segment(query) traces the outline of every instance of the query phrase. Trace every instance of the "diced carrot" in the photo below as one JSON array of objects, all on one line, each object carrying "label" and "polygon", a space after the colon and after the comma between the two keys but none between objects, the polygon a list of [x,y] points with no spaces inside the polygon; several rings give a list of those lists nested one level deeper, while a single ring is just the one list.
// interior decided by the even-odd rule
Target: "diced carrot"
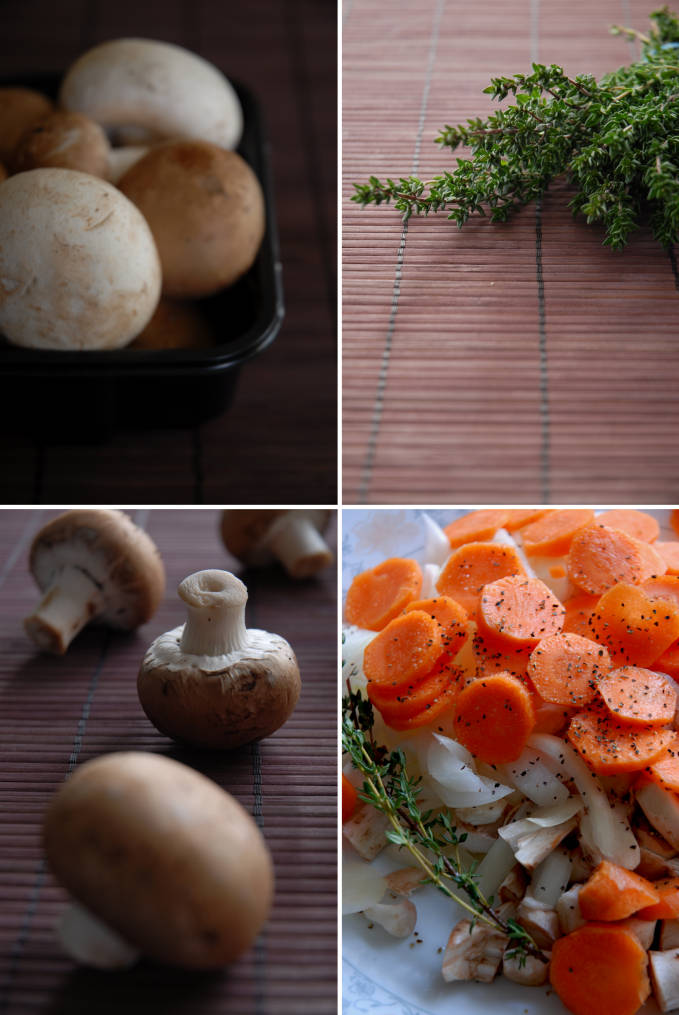
[{"label": "diced carrot", "polygon": [[677,693],[666,678],[658,673],[641,667],[627,666],[610,671],[599,684],[598,691],[610,711],[620,720],[633,725],[642,725],[662,726],[667,725],[673,721],[677,705]]},{"label": "diced carrot", "polygon": [[444,566],[437,582],[437,589],[441,594],[449,596],[464,607],[473,619],[476,614],[479,596],[484,586],[498,578],[511,575],[525,575],[523,566],[515,549],[509,546],[485,542],[473,542],[454,551]]},{"label": "diced carrot", "polygon": [[342,823],[348,821],[353,815],[356,809],[357,803],[357,793],[355,788],[343,773],[342,775],[341,786]]},{"label": "diced carrot", "polygon": [[599,684],[611,668],[611,660],[606,648],[587,638],[571,633],[559,633],[543,638],[531,653],[527,672],[542,700],[558,704],[583,705],[592,700]]},{"label": "diced carrot", "polygon": [[445,527],[444,531],[449,540],[451,548],[455,549],[467,543],[491,540],[498,529],[503,528],[509,514],[508,509],[481,509],[469,513],[455,520]]},{"label": "diced carrot", "polygon": [[644,591],[651,601],[663,599],[668,601],[679,607],[679,577],[669,574],[652,577],[641,583],[640,588]]},{"label": "diced carrot", "polygon": [[536,645],[542,638],[561,631],[565,612],[564,608],[558,599],[540,579],[521,576],[510,576],[488,583],[481,593],[478,615],[480,629],[518,646]]},{"label": "diced carrot", "polygon": [[651,666],[679,637],[679,608],[666,600],[651,601],[643,590],[635,586],[620,583],[603,594],[592,617],[592,635],[595,640],[607,647],[614,663],[644,666]]},{"label": "diced carrot", "polygon": [[592,638],[591,618],[599,600],[599,596],[591,596],[586,593],[578,593],[564,601],[565,614],[563,632],[578,634],[584,637]]},{"label": "diced carrot", "polygon": [[[388,701],[385,696],[382,704],[376,704],[385,723],[393,729],[400,731],[422,727],[434,723],[445,713],[453,709],[455,700],[464,684],[464,678],[462,672],[449,664],[439,665],[432,674],[424,678],[410,693]],[[373,699],[374,689],[368,688],[368,695]]]},{"label": "diced carrot", "polygon": [[422,585],[422,572],[416,560],[401,558],[390,558],[371,569],[361,573],[354,578],[348,591],[346,599],[345,615],[348,622],[369,630],[381,630],[411,602],[420,596]]},{"label": "diced carrot", "polygon": [[500,673],[472,681],[458,695],[455,703],[454,726],[456,738],[475,756],[491,764],[516,760],[522,752],[535,724],[535,716],[530,692],[519,679],[508,673]]},{"label": "diced carrot", "polygon": [[468,634],[468,615],[464,607],[448,596],[439,596],[435,598],[414,601],[406,607],[406,613],[415,610],[421,610],[432,616],[442,628],[443,639],[448,655],[455,656],[467,640]]},{"label": "diced carrot", "polygon": [[541,508],[530,508],[528,509],[509,509],[508,514],[508,518],[505,520],[504,527],[507,531],[512,532],[516,531],[544,516],[547,512],[547,509]]},{"label": "diced carrot", "polygon": [[610,921],[623,920],[645,907],[658,903],[660,898],[652,883],[636,873],[604,859],[596,868],[582,887],[578,896],[578,903],[583,918],[588,921]]},{"label": "diced carrot", "polygon": [[527,671],[528,661],[530,657],[531,646],[516,646],[509,643],[504,639],[494,636],[486,631],[477,630],[473,639],[473,649],[476,662],[476,676],[485,676],[500,672],[508,672],[524,680]]},{"label": "diced carrot", "polygon": [[654,547],[666,565],[666,573],[675,576],[679,575],[679,541],[669,541],[665,542],[655,542]]},{"label": "diced carrot", "polygon": [[671,526],[675,532],[679,535],[679,509],[673,509],[670,513],[670,522]]},{"label": "diced carrot", "polygon": [[652,882],[653,887],[660,897],[659,902],[640,909],[637,913],[639,918],[651,920],[662,919],[674,919],[679,916],[679,877],[669,877]]},{"label": "diced carrot", "polygon": [[573,932],[557,939],[553,946],[549,972],[550,982],[560,999],[573,1015],[635,1015],[650,994],[650,984],[647,973],[648,963],[647,954],[635,934],[628,929],[610,924],[588,923]]},{"label": "diced carrot", "polygon": [[659,556],[650,545],[637,540],[621,530],[610,528],[597,522],[582,529],[573,539],[568,556],[568,575],[575,586],[591,595],[600,595],[619,582],[638,585],[655,574],[662,573],[664,566]]},{"label": "diced carrot", "polygon": [[529,556],[561,557],[567,554],[574,536],[579,529],[588,524],[594,519],[594,512],[589,509],[561,509],[547,512],[544,516],[522,529],[521,534],[525,551]]},{"label": "diced carrot", "polygon": [[394,618],[366,647],[364,653],[364,671],[368,681],[380,686],[392,688],[396,694],[429,673],[446,650],[440,625],[430,616],[422,611],[413,611]]},{"label": "diced carrot", "polygon": [[563,565],[559,564],[559,565],[550,566],[549,571],[550,577],[554,579],[560,579],[566,577],[567,572]]},{"label": "diced carrot", "polygon": [[656,760],[644,769],[643,777],[652,781],[675,793],[679,793],[679,735],[675,734],[674,738]]},{"label": "diced carrot", "polygon": [[673,740],[673,731],[648,725],[635,727],[618,721],[603,705],[599,707],[592,706],[574,716],[569,726],[567,736],[572,744],[595,773],[605,775],[640,771],[658,759]]},{"label": "diced carrot", "polygon": [[597,523],[603,524],[609,527],[621,530],[641,541],[652,543],[658,538],[660,531],[659,523],[652,515],[633,509],[612,509],[599,514],[596,518]]}]

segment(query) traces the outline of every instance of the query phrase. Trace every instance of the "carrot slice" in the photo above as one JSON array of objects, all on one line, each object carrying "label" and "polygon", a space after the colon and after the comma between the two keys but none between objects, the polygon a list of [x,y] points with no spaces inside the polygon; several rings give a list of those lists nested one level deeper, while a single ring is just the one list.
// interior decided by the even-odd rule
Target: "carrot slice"
[{"label": "carrot slice", "polygon": [[591,595],[600,595],[617,583],[621,582],[636,585],[656,574],[664,572],[664,563],[650,545],[635,539],[623,531],[607,527],[597,522],[582,529],[573,539],[568,556],[568,573],[571,580],[579,589]]},{"label": "carrot slice", "polygon": [[675,793],[679,793],[679,735],[675,734],[674,738],[668,745],[658,759],[657,759],[644,770],[643,778],[647,778]]},{"label": "carrot slice", "polygon": [[644,907],[658,903],[660,898],[659,894],[647,879],[614,863],[604,860],[595,869],[580,891],[578,898],[579,908],[584,919],[590,921],[612,921],[625,919]]},{"label": "carrot slice", "polygon": [[504,523],[504,527],[507,531],[512,532],[516,531],[544,516],[548,511],[543,508],[532,508],[528,509],[509,509],[508,516]]},{"label": "carrot slice", "polygon": [[635,725],[665,726],[673,721],[677,705],[677,694],[666,678],[660,674],[641,667],[627,666],[610,671],[599,684],[598,690],[609,710],[622,721]]},{"label": "carrot slice", "polygon": [[589,923],[569,934],[557,939],[553,946],[549,974],[551,984],[561,1000],[573,1015],[634,1015],[650,995],[650,984],[647,973],[648,957],[635,934],[620,926],[595,923]]},{"label": "carrot slice", "polygon": [[445,651],[441,628],[433,618],[422,611],[414,611],[395,618],[366,646],[363,659],[364,671],[368,681],[380,686],[391,687],[396,694],[429,673]]},{"label": "carrot slice", "polygon": [[469,513],[455,520],[445,527],[444,531],[449,540],[451,548],[455,549],[467,543],[491,540],[497,530],[503,527],[509,515],[509,511],[505,509],[481,509]]},{"label": "carrot slice", "polygon": [[349,781],[344,774],[342,774],[341,787],[342,823],[344,823],[352,817],[356,809],[357,803],[357,792],[354,786]]},{"label": "carrot slice", "polygon": [[579,593],[564,601],[565,615],[563,629],[563,633],[574,633],[588,638],[592,638],[591,618],[599,600],[599,596],[591,596],[586,593]]},{"label": "carrot slice", "polygon": [[659,919],[673,919],[679,916],[679,877],[673,877],[653,881],[653,887],[660,897],[659,902],[639,910],[636,915],[642,919],[654,920]]},{"label": "carrot slice", "polygon": [[542,700],[558,704],[583,705],[592,700],[599,684],[611,668],[611,660],[606,648],[587,638],[571,633],[560,633],[543,638],[530,655],[527,673]]},{"label": "carrot slice", "polygon": [[679,541],[668,541],[666,542],[655,542],[654,547],[665,564],[666,568],[666,573],[672,575],[679,575]]},{"label": "carrot slice", "polygon": [[547,512],[543,517],[522,529],[521,533],[525,552],[530,556],[539,556],[558,557],[567,554],[574,536],[580,528],[594,520],[594,512],[589,509],[562,509]]},{"label": "carrot slice", "polygon": [[597,523],[621,530],[641,541],[651,543],[658,539],[660,531],[659,523],[652,515],[633,509],[612,509],[599,514],[596,518]]},{"label": "carrot slice", "polygon": [[498,578],[511,575],[524,575],[524,569],[516,550],[510,546],[484,542],[472,542],[454,551],[444,566],[437,582],[437,589],[441,594],[449,596],[463,606],[473,619],[476,614],[479,595],[485,585]]},{"label": "carrot slice", "polygon": [[679,607],[679,577],[669,574],[652,577],[641,583],[640,587],[646,594],[651,601],[662,600],[668,601]]},{"label": "carrot slice", "polygon": [[600,599],[592,619],[592,634],[595,640],[607,647],[614,663],[650,666],[679,638],[679,608],[665,600],[651,601],[643,590],[635,586],[621,583],[608,590]]},{"label": "carrot slice", "polygon": [[671,526],[675,532],[679,535],[679,509],[673,509],[670,513],[670,522]]},{"label": "carrot slice", "polygon": [[468,615],[464,607],[448,596],[438,596],[438,597],[414,601],[407,606],[405,612],[420,610],[427,613],[434,618],[441,628],[446,649],[448,655],[455,656],[467,640],[468,634]]},{"label": "carrot slice", "polygon": [[671,730],[661,729],[649,725],[636,727],[619,722],[604,706],[590,708],[575,715],[569,726],[567,736],[572,744],[595,773],[605,775],[639,771],[657,760],[673,740],[674,734]]},{"label": "carrot slice", "polygon": [[452,709],[457,696],[464,685],[464,676],[461,670],[452,666],[448,663],[440,663],[431,674],[421,681],[408,693],[389,700],[386,695],[379,702],[375,696],[376,689],[369,686],[368,695],[379,710],[386,724],[393,729],[400,731],[428,725],[439,719],[442,714]]},{"label": "carrot slice", "polygon": [[475,756],[491,764],[516,760],[522,752],[535,724],[535,715],[530,693],[526,687],[519,679],[508,673],[499,673],[474,680],[461,691],[455,703],[454,726],[456,738]]},{"label": "carrot slice", "polygon": [[656,670],[666,674],[679,684],[679,640],[669,647],[654,663]]},{"label": "carrot slice", "polygon": [[539,579],[520,576],[509,576],[490,583],[483,589],[479,604],[479,627],[516,645],[536,645],[542,638],[561,631],[565,612],[564,607],[548,587]]},{"label": "carrot slice", "polygon": [[537,697],[537,705],[534,701],[535,721],[534,733],[545,733],[555,735],[562,735],[576,711],[575,709],[570,707],[542,701]]},{"label": "carrot slice", "polygon": [[492,635],[488,632],[477,630],[473,639],[473,651],[476,663],[476,676],[485,676],[500,672],[508,672],[521,679],[525,679],[531,650],[531,646],[516,646],[509,643],[504,639]]},{"label": "carrot slice", "polygon": [[381,630],[404,609],[412,601],[420,596],[422,584],[422,572],[417,562],[411,559],[391,558],[371,569],[361,573],[354,578],[348,591],[346,599],[345,615],[348,622],[369,630]]}]

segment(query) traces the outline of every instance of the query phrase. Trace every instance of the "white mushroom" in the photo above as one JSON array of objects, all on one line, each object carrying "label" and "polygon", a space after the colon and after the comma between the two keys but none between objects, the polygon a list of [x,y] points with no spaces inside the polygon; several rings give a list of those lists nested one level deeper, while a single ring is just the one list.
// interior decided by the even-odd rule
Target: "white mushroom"
[{"label": "white mushroom", "polygon": [[656,925],[657,921],[652,919],[643,919],[633,916],[619,922],[621,926],[635,934],[635,935],[646,952],[651,948],[655,935]]},{"label": "white mushroom", "polygon": [[202,139],[228,149],[236,148],[242,132],[243,118],[239,100],[233,87],[220,71],[206,60],[178,46],[155,40],[128,38],[109,41],[90,49],[77,60],[67,72],[60,91],[60,104],[66,109],[85,113],[106,127],[135,127],[144,129],[142,137]]},{"label": "white mushroom", "polygon": [[270,735],[290,717],[299,697],[301,685],[297,660],[288,642],[278,635],[245,627],[246,587],[232,574],[219,570],[204,570],[189,576],[180,583],[177,591],[187,607],[187,623],[158,637],[147,650],[138,677],[138,691],[141,704],[152,723],[167,736],[203,748],[231,749]]},{"label": "white mushroom", "polygon": [[364,860],[373,860],[387,845],[385,834],[386,830],[389,826],[389,819],[383,814],[370,806],[365,806],[359,808],[350,820],[342,824],[342,834]]},{"label": "white mushroom", "polygon": [[278,560],[293,578],[308,578],[333,562],[333,555],[322,535],[332,512],[318,509],[281,509],[265,510],[229,509],[222,513],[221,532],[225,547],[237,558],[248,565],[259,566]]},{"label": "white mushroom", "polygon": [[526,895],[519,905],[517,912],[517,921],[528,931],[535,942],[542,949],[551,950],[555,940],[561,935],[558,916],[555,909],[538,901],[530,895]]},{"label": "white mushroom", "polygon": [[379,903],[371,906],[363,911],[364,917],[373,923],[377,923],[392,936],[399,938],[406,938],[414,931],[417,920],[417,913],[415,905],[407,899],[404,898],[395,903]]},{"label": "white mushroom", "polygon": [[24,622],[25,631],[41,650],[63,654],[73,639],[86,624],[95,621],[119,630],[130,630],[148,621],[157,609],[164,591],[165,577],[162,561],[154,542],[122,512],[113,510],[75,509],[58,516],[41,529],[34,538],[30,553],[30,569],[44,597],[35,610]]},{"label": "white mushroom", "polygon": [[386,875],[385,878],[386,885],[390,891],[397,895],[408,896],[425,886],[425,876],[421,868],[417,867],[405,867]]},{"label": "white mushroom", "polygon": [[675,918],[661,921],[659,940],[659,945],[661,950],[667,950],[679,948],[679,919]]},{"label": "white mushroom", "polygon": [[507,936],[500,931],[480,921],[472,925],[470,920],[464,918],[456,924],[451,933],[444,952],[442,963],[442,977],[447,982],[473,980],[483,982],[491,982],[498,972],[507,943]]},{"label": "white mushroom", "polygon": [[41,167],[54,167],[71,169],[102,177],[107,177],[110,148],[105,132],[96,122],[83,114],[58,110],[37,121],[22,136],[13,154],[11,165],[13,172],[22,172]]},{"label": "white mushroom", "polygon": [[649,957],[650,973],[654,996],[662,1012],[675,1011],[679,1006],[679,947],[666,951],[649,951]]},{"label": "white mushroom", "polygon": [[505,953],[503,957],[502,972],[506,978],[524,986],[539,986],[546,982],[549,970],[549,952],[544,952],[545,962],[534,955],[520,956],[515,953],[511,954]]},{"label": "white mushroom", "polygon": [[575,884],[570,888],[561,894],[555,905],[555,910],[557,914],[561,933],[563,935],[571,933],[580,927],[585,925],[586,922],[581,913],[579,903],[579,895],[583,885],[581,884]]},{"label": "white mushroom", "polygon": [[679,849],[679,799],[676,794],[652,781],[636,789],[636,800],[651,824],[674,849]]},{"label": "white mushroom", "polygon": [[147,145],[126,145],[110,149],[106,176],[111,183],[116,184],[128,170],[147,154],[150,149]]}]

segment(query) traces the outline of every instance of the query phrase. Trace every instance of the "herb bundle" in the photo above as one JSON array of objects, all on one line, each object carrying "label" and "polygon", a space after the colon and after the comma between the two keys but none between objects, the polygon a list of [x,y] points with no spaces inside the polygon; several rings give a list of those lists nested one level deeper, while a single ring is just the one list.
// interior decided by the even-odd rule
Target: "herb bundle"
[{"label": "herb bundle", "polygon": [[648,35],[615,26],[611,32],[640,40],[643,58],[604,76],[599,82],[592,75],[567,76],[559,65],[532,64],[532,74],[493,78],[485,92],[501,101],[513,95],[516,101],[483,119],[475,118],[455,127],[446,125],[435,141],[454,151],[462,145],[471,148],[471,158],[457,158],[457,167],[425,183],[415,176],[381,181],[372,175],[367,184],[356,184],[352,200],[364,205],[391,202],[407,218],[413,213],[447,211],[460,227],[473,215],[489,216],[492,222],[506,221],[516,210],[541,196],[554,178],[565,175],[577,189],[570,208],[605,227],[604,244],[622,250],[642,217],[649,220],[655,238],[667,248],[679,239],[679,19],[667,6],[651,15],[653,27]]}]

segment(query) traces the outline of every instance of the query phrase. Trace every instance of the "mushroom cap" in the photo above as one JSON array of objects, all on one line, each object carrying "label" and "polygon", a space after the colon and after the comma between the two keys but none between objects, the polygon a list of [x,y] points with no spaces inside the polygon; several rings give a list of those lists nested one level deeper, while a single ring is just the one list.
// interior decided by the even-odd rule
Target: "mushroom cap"
[{"label": "mushroom cap", "polygon": [[63,568],[76,566],[96,583],[105,606],[96,619],[112,627],[125,630],[132,629],[148,621],[155,612],[164,594],[165,574],[159,551],[147,533],[134,524],[123,511],[104,509],[73,509],[53,519],[36,534],[30,550],[29,565],[41,592],[50,588]]},{"label": "mushroom cap", "polygon": [[191,968],[215,968],[233,961],[251,945],[269,913],[273,887],[273,873],[269,851],[253,819],[234,798],[210,780],[183,764],[151,753],[128,752],[101,756],[77,768],[51,801],[44,820],[44,845],[49,865],[59,881],[81,903],[149,958]]},{"label": "mushroom cap", "polygon": [[133,349],[161,349],[184,348],[203,349],[213,347],[216,343],[216,337],[207,319],[194,302],[161,298],[151,319],[144,329],[133,341],[128,348]]},{"label": "mushroom cap", "polygon": [[5,179],[7,178],[7,171],[5,167],[1,162],[0,165],[0,182]]},{"label": "mushroom cap", "polygon": [[150,229],[138,209],[111,184],[88,174],[66,169],[42,168],[18,174],[0,183],[0,329],[13,344],[46,349],[110,349],[124,346],[145,327],[159,300],[162,271]]},{"label": "mushroom cap", "polygon": [[37,120],[50,113],[54,107],[52,101],[37,91],[20,87],[2,87],[0,91],[0,161],[10,164],[13,152],[23,133]]},{"label": "mushroom cap", "polygon": [[274,732],[289,718],[299,698],[301,683],[297,661],[291,646],[281,636],[254,629],[247,629],[247,641],[241,650],[220,656],[187,655],[180,649],[183,625],[156,638],[146,653],[138,677],[138,692],[141,704],[150,721],[163,733],[175,740],[208,749],[232,749],[265,737]]},{"label": "mushroom cap", "polygon": [[[294,513],[296,509],[226,509],[222,512],[221,523],[221,533],[224,544],[231,554],[244,563],[258,566],[269,562],[275,558],[265,545],[266,538],[275,522],[284,515]],[[304,509],[303,513],[315,526],[319,532],[325,530],[332,514],[331,510],[321,509],[314,510]]]},{"label": "mushroom cap", "polygon": [[123,38],[98,45],[79,57],[66,73],[60,92],[60,103],[64,108],[85,113],[106,127],[142,127],[158,138],[190,138],[203,139],[228,149],[235,148],[240,140],[243,120],[240,102],[231,84],[219,70],[207,61],[183,48],[166,42],[135,38]]},{"label": "mushroom cap", "polygon": [[250,268],[256,257],[265,232],[265,211],[263,194],[255,173],[239,155],[203,141],[168,142],[155,147],[127,171],[118,182],[119,188],[141,211],[148,222],[157,245],[163,272],[163,292],[166,296],[196,298],[209,295],[233,283]]},{"label": "mushroom cap", "polygon": [[82,114],[58,110],[39,120],[25,131],[15,149],[12,159],[12,168],[15,173],[42,167],[66,168],[88,173],[102,178],[108,176],[110,146],[105,132],[96,122]]}]

